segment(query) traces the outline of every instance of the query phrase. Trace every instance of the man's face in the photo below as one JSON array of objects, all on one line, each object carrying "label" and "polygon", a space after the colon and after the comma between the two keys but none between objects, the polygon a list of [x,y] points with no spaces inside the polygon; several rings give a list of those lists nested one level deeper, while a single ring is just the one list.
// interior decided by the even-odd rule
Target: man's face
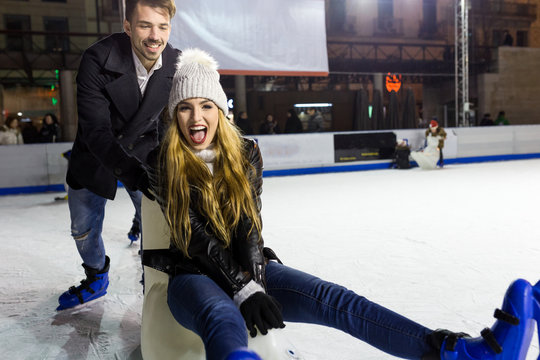
[{"label": "man's face", "polygon": [[135,53],[148,72],[151,69],[165,48],[169,38],[171,29],[169,13],[163,8],[155,8],[145,5],[139,3],[135,8],[130,22],[126,20],[124,22],[124,30],[130,38],[132,47]]}]

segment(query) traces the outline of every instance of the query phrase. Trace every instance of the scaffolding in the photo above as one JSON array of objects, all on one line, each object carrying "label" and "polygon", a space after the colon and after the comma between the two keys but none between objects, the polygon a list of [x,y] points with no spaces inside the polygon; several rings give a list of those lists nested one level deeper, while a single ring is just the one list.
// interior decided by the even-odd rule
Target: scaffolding
[{"label": "scaffolding", "polygon": [[456,126],[470,126],[469,121],[469,109],[470,105],[469,100],[469,48],[468,44],[469,30],[468,20],[469,0],[455,0],[455,116]]}]

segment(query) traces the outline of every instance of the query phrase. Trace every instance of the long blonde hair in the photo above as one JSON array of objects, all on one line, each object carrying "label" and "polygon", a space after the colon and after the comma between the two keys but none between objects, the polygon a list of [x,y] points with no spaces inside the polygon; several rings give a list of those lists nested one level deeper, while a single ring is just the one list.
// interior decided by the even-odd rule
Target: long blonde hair
[{"label": "long blonde hair", "polygon": [[219,110],[217,129],[214,140],[215,159],[212,174],[205,163],[193,153],[179,127],[176,111],[165,137],[160,156],[159,173],[161,198],[165,200],[165,216],[170,229],[172,242],[185,256],[190,257],[188,250],[192,232],[189,214],[190,206],[203,217],[212,234],[222,241],[226,248],[230,245],[234,231],[243,216],[247,216],[251,221],[251,232],[255,228],[260,234],[261,224],[258,210],[253,198],[254,191],[250,179],[257,174],[247,158],[239,130],[229,122],[221,110]]}]

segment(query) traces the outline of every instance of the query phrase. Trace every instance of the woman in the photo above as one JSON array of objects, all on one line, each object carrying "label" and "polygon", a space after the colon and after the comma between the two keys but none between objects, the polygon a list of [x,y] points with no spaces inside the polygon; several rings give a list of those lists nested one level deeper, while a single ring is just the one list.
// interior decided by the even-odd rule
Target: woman
[{"label": "woman", "polygon": [[294,109],[289,109],[287,112],[287,117],[284,134],[285,133],[299,133],[303,132],[303,127],[302,123]]},{"label": "woman", "polygon": [[266,114],[264,122],[261,125],[259,131],[260,134],[279,134],[280,130],[279,126],[277,122],[272,114]]},{"label": "woman", "polygon": [[[516,281],[508,290],[505,303],[493,331],[486,329],[483,338],[472,339],[446,330],[433,331],[380,306],[338,285],[327,282],[282,264],[273,251],[263,246],[260,197],[262,190],[262,158],[256,142],[242,138],[236,128],[228,122],[224,114],[227,109],[227,100],[219,81],[216,62],[207,54],[197,49],[188,49],[181,55],[174,78],[167,111],[171,122],[160,150],[153,153],[154,166],[149,172],[153,192],[161,206],[171,232],[170,248],[153,258],[152,251],[143,253],[143,264],[170,274],[167,303],[175,319],[184,327],[198,334],[203,341],[208,359],[260,359],[257,355],[246,350],[248,335],[266,334],[269,329],[285,327],[283,321],[314,323],[340,329],[394,356],[411,359],[440,359],[451,355],[455,359],[494,359],[499,345],[504,347],[503,356],[496,359],[515,359],[517,354],[529,345],[530,337],[525,327],[532,316],[533,304],[538,307],[537,301],[533,298],[531,285],[523,280]],[[521,320],[521,325],[514,325],[517,319]]]},{"label": "woman", "polygon": [[40,131],[40,137],[42,143],[53,143],[58,141],[60,133],[60,127],[57,119],[55,115],[51,113],[47,113],[43,119],[43,125]]},{"label": "woman", "polygon": [[411,156],[422,169],[434,169],[438,166],[443,167],[444,163],[442,150],[444,146],[444,142],[447,136],[445,130],[439,126],[437,120],[431,120],[429,127],[425,132],[426,142],[426,147],[420,151],[415,151],[411,152]]},{"label": "woman", "polygon": [[22,134],[19,125],[19,121],[16,117],[12,117],[7,119],[5,124],[0,131],[0,145],[15,145],[24,144]]}]

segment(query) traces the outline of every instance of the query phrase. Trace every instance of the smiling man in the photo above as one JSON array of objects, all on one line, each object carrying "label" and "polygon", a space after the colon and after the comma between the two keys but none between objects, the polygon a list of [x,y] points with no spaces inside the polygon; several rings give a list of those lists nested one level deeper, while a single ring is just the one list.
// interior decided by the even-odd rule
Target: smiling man
[{"label": "smiling man", "polygon": [[126,0],[126,19],[124,23],[124,33],[117,33],[99,41],[86,50],[82,57],[77,77],[78,128],[70,159],[67,177],[68,188],[68,201],[71,219],[71,232],[82,260],[86,277],[78,287],[73,286],[60,296],[58,310],[67,309],[100,297],[106,294],[110,261],[106,254],[101,234],[106,201],[115,197],[118,179],[125,185],[136,209],[136,218],[140,219],[141,191],[148,194],[148,180],[143,169],[148,153],[158,145],[161,121],[160,115],[168,99],[179,51],[168,45],[172,19],[176,10],[173,0]]}]

